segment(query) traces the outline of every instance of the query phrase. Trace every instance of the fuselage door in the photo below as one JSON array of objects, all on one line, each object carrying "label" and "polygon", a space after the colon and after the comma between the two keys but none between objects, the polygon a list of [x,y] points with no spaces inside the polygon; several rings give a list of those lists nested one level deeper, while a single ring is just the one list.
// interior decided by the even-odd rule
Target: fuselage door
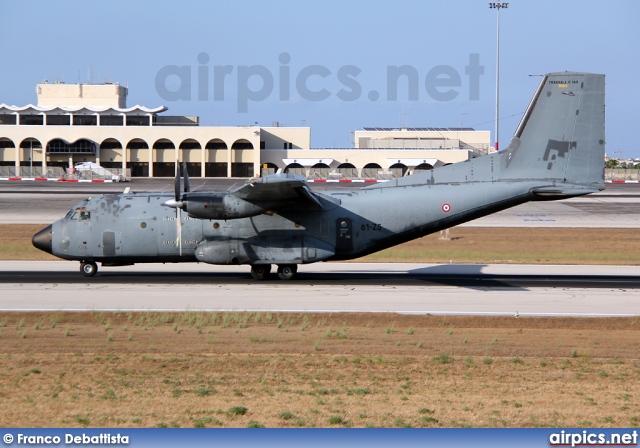
[{"label": "fuselage door", "polygon": [[353,248],[352,229],[352,222],[351,218],[338,218],[336,221],[336,253],[348,253],[352,252]]},{"label": "fuselage door", "polygon": [[111,257],[116,256],[116,232],[112,231],[103,231],[103,241],[102,245],[103,249],[103,255],[106,257]]}]

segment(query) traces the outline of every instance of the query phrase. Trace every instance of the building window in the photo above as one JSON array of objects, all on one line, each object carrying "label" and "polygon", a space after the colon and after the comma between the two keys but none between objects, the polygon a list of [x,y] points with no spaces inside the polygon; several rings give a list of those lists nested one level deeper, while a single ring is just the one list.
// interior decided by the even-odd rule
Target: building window
[{"label": "building window", "polygon": [[242,139],[233,143],[232,148],[233,149],[254,149],[252,143],[244,139]]},{"label": "building window", "polygon": [[51,125],[55,126],[60,125],[70,125],[70,116],[68,115],[47,115],[47,125]]},{"label": "building window", "polygon": [[93,115],[73,115],[73,124],[75,125],[86,126],[93,126],[97,125],[97,116]]},{"label": "building window", "polygon": [[123,116],[115,115],[117,116],[111,115],[100,115],[100,125],[103,126],[123,126],[124,123]]},{"label": "building window", "polygon": [[148,126],[150,122],[149,117],[150,116],[126,116],[126,125],[129,126]]},{"label": "building window", "polygon": [[0,114],[0,125],[16,125],[16,115],[12,114]]},{"label": "building window", "polygon": [[47,154],[72,153],[91,154],[95,154],[95,144],[89,140],[85,139],[81,139],[76,141],[72,143],[68,143],[61,139],[54,139],[47,144]]},{"label": "building window", "polygon": [[43,125],[43,115],[20,115],[20,125]]},{"label": "building window", "polygon": [[205,148],[208,150],[217,150],[224,149],[224,150],[228,149],[226,143],[220,140],[212,140],[207,143]]},{"label": "building window", "polygon": [[122,146],[119,141],[111,139],[112,140],[108,139],[108,140],[103,141],[101,145],[100,144],[101,149],[122,149]]}]

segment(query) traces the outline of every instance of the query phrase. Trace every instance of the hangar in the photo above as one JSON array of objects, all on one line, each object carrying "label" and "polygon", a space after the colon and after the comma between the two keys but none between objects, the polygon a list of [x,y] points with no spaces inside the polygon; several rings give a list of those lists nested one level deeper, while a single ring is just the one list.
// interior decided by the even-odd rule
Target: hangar
[{"label": "hangar", "polygon": [[471,128],[387,128],[367,127],[354,133],[353,148],[310,148],[310,127],[285,127],[276,122],[273,126],[203,126],[197,116],[173,116],[165,114],[167,107],[126,106],[128,87],[117,84],[83,84],[47,83],[37,84],[37,105],[15,106],[0,103],[0,176],[48,176],[54,167],[67,168],[78,162],[93,162],[129,177],[172,177],[175,173],[176,160],[185,161],[191,177],[250,177],[282,170],[299,174],[315,180],[380,180],[404,176],[414,171],[427,169],[480,156],[491,152],[489,131],[477,131]]}]

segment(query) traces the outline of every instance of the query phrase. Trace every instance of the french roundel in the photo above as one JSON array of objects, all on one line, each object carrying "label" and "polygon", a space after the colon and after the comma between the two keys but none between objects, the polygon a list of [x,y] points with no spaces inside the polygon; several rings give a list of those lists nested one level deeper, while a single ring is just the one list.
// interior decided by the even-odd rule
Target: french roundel
[{"label": "french roundel", "polygon": [[442,211],[446,213],[448,213],[451,209],[451,205],[447,203],[444,203],[442,206]]}]

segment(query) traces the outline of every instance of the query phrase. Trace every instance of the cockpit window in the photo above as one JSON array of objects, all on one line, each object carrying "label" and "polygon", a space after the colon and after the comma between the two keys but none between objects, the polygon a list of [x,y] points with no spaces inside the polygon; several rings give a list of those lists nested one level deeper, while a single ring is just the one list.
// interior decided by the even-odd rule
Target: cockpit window
[{"label": "cockpit window", "polygon": [[71,210],[66,216],[67,219],[73,221],[89,221],[90,219],[90,212],[85,210],[77,209],[73,210]]}]

